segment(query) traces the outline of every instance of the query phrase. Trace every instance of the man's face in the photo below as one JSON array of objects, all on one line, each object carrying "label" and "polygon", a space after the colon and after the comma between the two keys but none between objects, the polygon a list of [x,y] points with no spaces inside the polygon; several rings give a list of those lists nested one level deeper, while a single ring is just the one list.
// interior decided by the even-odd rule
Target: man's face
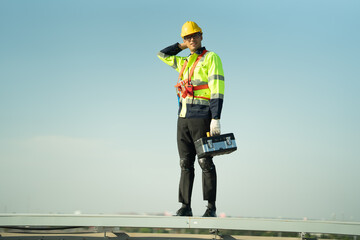
[{"label": "man's face", "polygon": [[199,32],[193,34],[185,36],[184,39],[184,43],[186,44],[190,51],[192,53],[197,52],[195,51],[201,47],[201,42],[203,38],[201,33]]}]

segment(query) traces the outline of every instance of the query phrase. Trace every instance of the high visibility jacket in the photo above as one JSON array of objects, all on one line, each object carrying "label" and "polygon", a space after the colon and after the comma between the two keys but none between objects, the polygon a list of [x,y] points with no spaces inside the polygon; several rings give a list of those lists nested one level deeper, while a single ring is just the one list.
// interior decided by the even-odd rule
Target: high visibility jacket
[{"label": "high visibility jacket", "polygon": [[[204,88],[199,90],[195,90],[193,96],[188,96],[184,97],[180,94],[178,115],[183,118],[205,118],[220,119],[224,96],[224,75],[221,60],[215,52],[207,51],[197,64],[191,77],[191,82],[194,87],[208,84],[208,88]],[[158,57],[164,62],[172,67],[177,71],[180,72],[186,60],[188,62],[181,77],[182,81],[188,79],[191,68],[199,56],[205,49],[205,47],[198,49],[196,53],[192,54],[187,57],[175,56],[182,50],[178,47],[178,43],[177,43],[162,50],[158,53]]]}]

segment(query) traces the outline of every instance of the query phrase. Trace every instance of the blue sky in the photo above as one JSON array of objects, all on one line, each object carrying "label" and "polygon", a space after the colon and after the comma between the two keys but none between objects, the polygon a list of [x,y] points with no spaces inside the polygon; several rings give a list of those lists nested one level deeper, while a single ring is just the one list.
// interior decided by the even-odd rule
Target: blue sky
[{"label": "blue sky", "polygon": [[[178,209],[177,192],[179,173],[176,138],[177,101],[174,87],[178,74],[156,57],[157,51],[180,40],[181,25],[188,20],[196,21],[204,31],[203,45],[220,56],[223,63],[226,82],[225,99],[221,123],[223,133],[233,132],[237,138],[238,152],[215,159],[218,173],[218,213],[225,212],[228,216],[302,218],[353,221],[360,221],[360,192],[358,188],[360,163],[360,117],[359,108],[360,2],[355,0],[319,0],[311,1],[259,0],[211,2],[202,0],[182,7],[177,2],[159,1],[31,0],[0,0],[0,164],[0,212],[37,213],[72,213],[79,210],[83,213],[143,213],[174,212]],[[193,213],[201,216],[206,205],[201,196],[201,171],[197,165],[193,199]],[[187,50],[179,54],[185,56],[189,54]]]}]

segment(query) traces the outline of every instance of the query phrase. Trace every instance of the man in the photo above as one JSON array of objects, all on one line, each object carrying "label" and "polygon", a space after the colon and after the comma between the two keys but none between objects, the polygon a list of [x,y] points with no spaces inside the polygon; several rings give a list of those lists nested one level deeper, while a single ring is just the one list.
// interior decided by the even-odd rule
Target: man
[{"label": "man", "polygon": [[[224,75],[221,61],[218,55],[202,47],[202,29],[194,22],[185,22],[182,28],[181,35],[183,39],[183,43],[176,43],[162,50],[158,53],[158,57],[164,62],[172,67],[179,72],[179,79],[176,87],[178,91],[179,105],[177,128],[177,142],[180,159],[181,174],[179,188],[179,201],[183,206],[177,211],[177,216],[192,216],[191,202],[191,198],[194,179],[194,165],[196,153],[194,142],[202,137],[206,137],[208,131],[212,136],[220,134],[220,119],[223,102],[224,92]],[[211,157],[197,159],[202,170],[202,178],[203,198],[208,201],[208,205],[203,217],[216,217],[216,187],[217,179],[215,166]],[[190,51],[190,55],[186,57],[175,56],[187,47]]]}]

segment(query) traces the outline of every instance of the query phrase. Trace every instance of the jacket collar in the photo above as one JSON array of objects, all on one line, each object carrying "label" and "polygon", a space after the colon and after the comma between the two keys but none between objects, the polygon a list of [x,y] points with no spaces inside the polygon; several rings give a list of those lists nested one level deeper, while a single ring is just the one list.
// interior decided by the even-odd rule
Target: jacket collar
[{"label": "jacket collar", "polygon": [[[202,54],[203,51],[207,49],[204,47],[202,47],[196,50],[198,51],[194,52],[198,55]],[[188,55],[190,56],[193,54]]]},{"label": "jacket collar", "polygon": [[204,47],[202,47],[196,50],[198,51],[194,52],[199,55],[203,53],[202,52],[207,48]]}]

